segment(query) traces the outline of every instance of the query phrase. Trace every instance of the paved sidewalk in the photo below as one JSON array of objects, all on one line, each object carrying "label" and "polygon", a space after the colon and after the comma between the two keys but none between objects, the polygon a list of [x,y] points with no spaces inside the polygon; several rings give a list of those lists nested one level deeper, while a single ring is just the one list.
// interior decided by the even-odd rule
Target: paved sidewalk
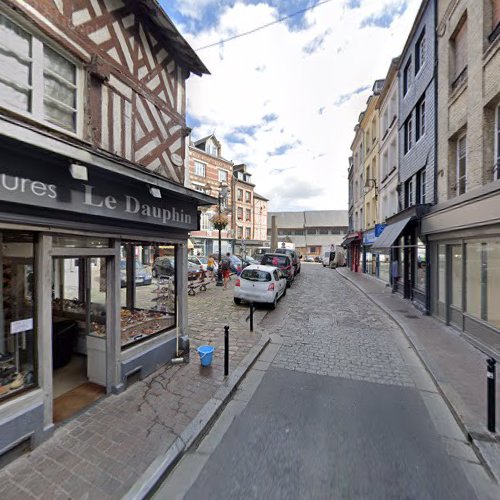
[{"label": "paved sidewalk", "polygon": [[[230,324],[230,375],[265,332],[258,325],[258,319],[264,317],[265,311],[258,311],[255,331],[251,334],[244,318],[248,313],[248,308],[235,306],[231,289],[223,290],[212,285],[208,290],[189,298],[188,308],[191,345],[191,363],[165,366],[147,378],[136,383],[121,394],[104,398],[72,420],[57,429],[53,437],[30,453],[21,457],[0,470],[0,496],[1,500],[38,498],[49,499],[96,499],[121,498],[134,484],[159,455],[176,440],[223,384],[223,325]],[[216,347],[212,368],[201,369],[196,349],[200,344],[210,344]]]},{"label": "paved sidewalk", "polygon": [[[336,271],[356,286],[398,323],[412,343],[426,366],[468,437],[477,448],[493,474],[500,482],[500,440],[498,436],[488,432],[486,426],[486,356],[469,342],[457,331],[445,325],[436,319],[422,314],[408,301],[397,294],[391,294],[391,287],[386,287],[384,283],[374,278],[358,273],[354,273],[346,268],[340,268]],[[500,431],[500,397],[498,389],[496,396],[497,406],[497,431]]]}]

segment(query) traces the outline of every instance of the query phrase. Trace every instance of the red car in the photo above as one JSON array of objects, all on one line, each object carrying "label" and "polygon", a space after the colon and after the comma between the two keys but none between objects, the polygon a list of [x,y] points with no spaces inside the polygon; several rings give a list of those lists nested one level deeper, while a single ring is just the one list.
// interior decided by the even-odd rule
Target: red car
[{"label": "red car", "polygon": [[261,265],[266,265],[276,267],[280,269],[284,274],[286,278],[287,282],[287,286],[290,287],[295,277],[295,269],[292,262],[291,258],[287,255],[282,253],[268,253],[263,256],[261,261]]}]

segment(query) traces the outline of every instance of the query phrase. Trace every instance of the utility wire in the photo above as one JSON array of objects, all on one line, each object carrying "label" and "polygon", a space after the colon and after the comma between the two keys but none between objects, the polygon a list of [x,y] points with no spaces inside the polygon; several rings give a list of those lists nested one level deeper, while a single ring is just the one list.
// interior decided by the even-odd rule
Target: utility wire
[{"label": "utility wire", "polygon": [[253,29],[246,32],[241,33],[220,41],[195,49],[195,51],[200,51],[209,48],[217,46],[225,43],[254,33],[269,27],[287,20],[298,15],[302,14],[306,12],[314,9],[324,4],[329,3],[334,0],[323,0],[314,5],[300,10],[292,13],[269,23],[259,26]]}]

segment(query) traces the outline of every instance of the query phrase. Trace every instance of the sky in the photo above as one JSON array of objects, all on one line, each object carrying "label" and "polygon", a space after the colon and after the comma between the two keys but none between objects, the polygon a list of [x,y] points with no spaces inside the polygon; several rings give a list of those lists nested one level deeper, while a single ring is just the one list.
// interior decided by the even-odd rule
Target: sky
[{"label": "sky", "polygon": [[[222,145],[222,157],[237,164],[245,162],[256,186],[255,191],[270,200],[270,211],[347,209],[348,197],[347,171],[350,148],[359,114],[363,111],[375,80],[385,78],[392,58],[400,56],[420,4],[420,0],[263,0],[159,0],[163,7],[212,74],[200,77],[191,75],[187,83],[187,125],[192,128],[192,140],[214,133]],[[243,37],[209,48],[203,47],[251,30],[312,6],[311,10]]]}]

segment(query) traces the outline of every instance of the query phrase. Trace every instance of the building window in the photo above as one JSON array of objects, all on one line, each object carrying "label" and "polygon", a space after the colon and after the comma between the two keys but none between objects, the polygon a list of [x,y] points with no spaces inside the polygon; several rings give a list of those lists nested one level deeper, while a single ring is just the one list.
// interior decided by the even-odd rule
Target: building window
[{"label": "building window", "polygon": [[237,238],[242,239],[243,237],[243,227],[241,226],[237,226]]},{"label": "building window", "polygon": [[425,111],[426,113],[425,104],[425,94],[417,104],[416,109],[416,142],[425,134]]},{"label": "building window", "polygon": [[218,156],[218,149],[214,143],[210,141],[211,142],[206,143],[206,147],[205,149],[207,153],[214,156]]},{"label": "building window", "polygon": [[250,209],[246,209],[245,212],[245,220],[247,221],[251,221],[251,211]]},{"label": "building window", "polygon": [[415,48],[415,74],[418,74],[420,70],[425,62],[426,50],[426,46],[425,27],[417,41]]},{"label": "building window", "polygon": [[195,175],[202,177],[206,177],[206,164],[203,163],[196,160],[195,159],[194,165],[195,163]]},{"label": "building window", "polygon": [[412,64],[412,60],[410,56],[407,62],[404,69],[403,76],[403,95],[406,95],[408,91],[411,81]]},{"label": "building window", "polygon": [[495,154],[493,171],[494,179],[500,179],[500,105],[498,105],[496,109],[495,128]]},{"label": "building window", "polygon": [[245,201],[246,203],[250,203],[251,201],[251,193],[249,191],[245,191]]},{"label": "building window", "polygon": [[242,219],[243,221],[243,208],[241,207],[237,207],[237,219],[241,221]]},{"label": "building window", "polygon": [[492,16],[492,30],[488,38],[491,44],[497,38],[500,33],[500,0],[491,0]]},{"label": "building window", "polygon": [[406,121],[404,124],[404,154],[406,154],[411,150],[412,146],[412,140],[413,130],[412,132],[413,127],[412,116],[410,116]]},{"label": "building window", "polygon": [[225,170],[219,170],[218,173],[218,181],[221,182],[226,183],[228,178],[228,172]]},{"label": "building window", "polygon": [[30,114],[34,119],[46,122],[68,131],[77,132],[77,105],[78,99],[77,90],[77,67],[67,59],[24,30],[0,13],[0,38],[2,42],[0,60],[0,67],[5,68],[0,73],[0,100],[4,106],[19,111]]},{"label": "building window", "polygon": [[409,178],[405,183],[405,208],[408,208],[414,205],[414,191],[413,178]]},{"label": "building window", "polygon": [[466,173],[467,168],[466,161],[466,134],[458,140],[457,145],[457,194],[460,195],[466,192]]},{"label": "building window", "polygon": [[237,189],[237,201],[242,201],[243,199],[243,190],[241,189]]},{"label": "building window", "polygon": [[245,230],[245,238],[247,239],[251,239],[251,229],[250,227],[246,227]]},{"label": "building window", "polygon": [[452,64],[451,87],[454,90],[462,85],[467,80],[467,20],[465,17],[451,42],[452,54]]},{"label": "building window", "polygon": [[425,167],[424,169],[417,173],[417,203],[421,204],[425,204],[426,202],[426,174]]}]

